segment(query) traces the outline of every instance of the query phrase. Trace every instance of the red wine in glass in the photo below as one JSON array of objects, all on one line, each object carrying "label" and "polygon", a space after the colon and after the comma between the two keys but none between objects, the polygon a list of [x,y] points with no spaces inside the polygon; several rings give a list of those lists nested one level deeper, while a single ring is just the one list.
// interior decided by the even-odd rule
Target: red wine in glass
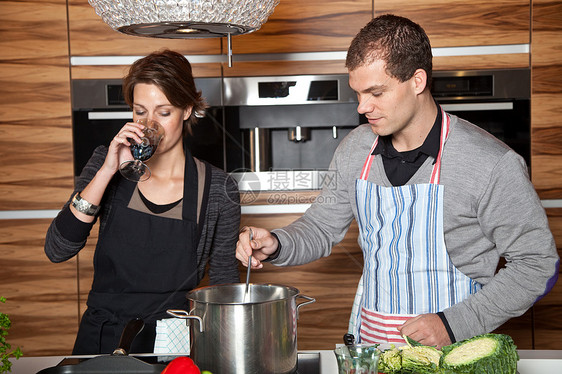
[{"label": "red wine in glass", "polygon": [[139,119],[137,122],[145,125],[141,139],[141,143],[135,143],[130,146],[131,152],[134,160],[126,161],[120,165],[120,172],[125,178],[134,182],[146,181],[150,177],[151,173],[149,167],[143,162],[148,160],[155,153],[160,141],[164,135],[164,129],[160,124],[153,120]]}]

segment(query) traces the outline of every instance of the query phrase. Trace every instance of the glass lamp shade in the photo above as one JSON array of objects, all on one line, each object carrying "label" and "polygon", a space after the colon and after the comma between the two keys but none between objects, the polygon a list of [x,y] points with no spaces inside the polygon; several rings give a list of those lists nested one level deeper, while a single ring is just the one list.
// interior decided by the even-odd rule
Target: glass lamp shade
[{"label": "glass lamp shade", "polygon": [[102,20],[115,30],[131,35],[162,38],[187,38],[220,37],[227,35],[237,35],[249,33],[259,29],[272,13],[280,0],[138,0],[87,0]]}]

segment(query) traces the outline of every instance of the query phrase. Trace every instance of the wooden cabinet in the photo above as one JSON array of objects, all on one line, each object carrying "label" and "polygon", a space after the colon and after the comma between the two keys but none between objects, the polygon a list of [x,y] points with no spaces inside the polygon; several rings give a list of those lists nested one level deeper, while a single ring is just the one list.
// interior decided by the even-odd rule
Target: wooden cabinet
[{"label": "wooden cabinet", "polygon": [[[225,76],[284,75],[317,74],[335,74],[346,73],[344,57],[340,60],[326,59],[293,61],[285,55],[293,53],[346,51],[352,39],[357,33],[372,17],[372,0],[337,0],[333,1],[313,0],[308,1],[296,0],[282,0],[268,20],[259,30],[250,34],[232,37],[233,52],[235,60],[238,55],[243,55],[244,61],[235,61],[232,67],[228,67],[223,62],[223,72]],[[264,61],[252,61],[250,54],[272,54]]]},{"label": "wooden cabinet", "polygon": [[[562,50],[561,46],[562,34],[562,1],[534,0],[533,4],[532,23],[531,68],[531,158],[532,179],[541,199],[562,199],[562,118],[560,114],[562,99]],[[559,280],[553,290],[535,305],[535,349],[560,349],[562,345],[562,324],[559,317],[562,313],[562,284]],[[555,237],[559,253],[562,257],[562,208],[548,208],[547,212],[551,229]]]},{"label": "wooden cabinet", "polygon": [[332,1],[316,0],[282,0],[268,20],[257,32],[233,37],[233,45],[235,52],[244,54],[253,53],[286,53],[332,51],[342,51],[347,49],[351,40],[356,34],[372,17],[372,0],[336,0]]},{"label": "wooden cabinet", "polygon": [[541,197],[545,199],[562,199],[562,117],[560,111],[562,100],[562,50],[561,46],[562,34],[562,1],[533,1],[533,19],[532,28],[533,42],[531,48],[531,131],[532,179]]},{"label": "wooden cabinet", "polygon": [[[526,0],[502,0],[498,1],[474,0],[427,0],[414,2],[405,0],[374,0],[374,15],[378,16],[383,14],[390,13],[406,17],[421,25],[428,35],[433,48],[477,46],[487,46],[530,43],[530,2]],[[467,69],[511,68],[529,66],[529,53],[499,54],[481,54],[454,56],[434,56],[434,70]]]},{"label": "wooden cabinet", "polygon": [[26,356],[49,355],[70,355],[78,328],[79,316],[77,305],[78,298],[76,276],[77,264],[75,259],[59,264],[54,264],[49,261],[43,251],[43,242],[50,220],[0,220],[0,295],[7,298],[6,304],[0,304],[0,310],[9,316],[12,322],[7,341],[14,347],[20,347]]},{"label": "wooden cabinet", "polygon": [[72,158],[70,92],[66,22],[66,0],[48,1],[2,2],[0,16],[2,27],[0,42],[0,67],[2,71],[2,83],[0,87],[0,119],[1,131],[0,142],[2,165],[0,176],[0,210],[39,209],[57,209],[67,198],[68,188],[72,186]]},{"label": "wooden cabinet", "polygon": [[[560,273],[558,282],[555,285],[551,292],[538,302],[534,307],[534,349],[562,349],[562,324],[559,317],[562,316],[562,283],[559,279],[562,279],[562,273]],[[552,208],[547,210],[547,214],[549,218],[550,226],[557,244],[558,252],[562,258],[562,208]]]}]

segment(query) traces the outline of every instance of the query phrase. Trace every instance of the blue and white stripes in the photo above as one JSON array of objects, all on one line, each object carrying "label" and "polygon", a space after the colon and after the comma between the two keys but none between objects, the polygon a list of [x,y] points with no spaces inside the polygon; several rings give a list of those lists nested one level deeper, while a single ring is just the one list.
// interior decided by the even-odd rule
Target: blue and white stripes
[{"label": "blue and white stripes", "polygon": [[474,282],[456,269],[451,262],[445,248],[442,216],[443,187],[435,184],[408,185],[401,187],[382,187],[360,179],[356,181],[357,196],[365,197],[356,201],[358,208],[358,222],[362,231],[361,242],[365,257],[363,305],[371,309],[386,313],[406,314],[435,313],[459,302],[477,288]]}]

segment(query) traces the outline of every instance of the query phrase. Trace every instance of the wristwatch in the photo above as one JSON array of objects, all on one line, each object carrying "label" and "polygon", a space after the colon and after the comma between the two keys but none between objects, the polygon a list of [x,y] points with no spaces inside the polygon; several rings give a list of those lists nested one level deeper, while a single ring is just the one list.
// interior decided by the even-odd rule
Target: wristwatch
[{"label": "wristwatch", "polygon": [[89,216],[94,216],[99,212],[100,208],[100,206],[92,204],[87,201],[80,196],[80,192],[77,192],[73,198],[72,202],[72,206],[78,211]]}]

